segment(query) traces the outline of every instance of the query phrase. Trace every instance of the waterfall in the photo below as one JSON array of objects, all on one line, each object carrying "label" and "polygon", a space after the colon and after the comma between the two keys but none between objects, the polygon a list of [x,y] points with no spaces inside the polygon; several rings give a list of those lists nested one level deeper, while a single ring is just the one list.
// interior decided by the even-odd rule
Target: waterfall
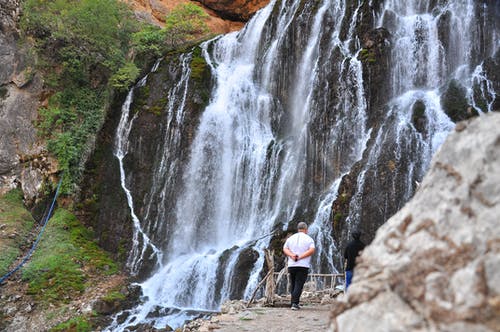
[{"label": "waterfall", "polygon": [[[130,107],[133,99],[134,91],[133,87],[129,92],[122,107],[122,114],[117,128],[115,142],[115,155],[119,161],[120,179],[121,186],[125,193],[133,222],[133,229],[132,250],[126,263],[134,274],[143,260],[148,248],[152,249],[152,256],[156,256],[157,262],[161,263],[163,254],[159,248],[153,243],[142,225],[135,211],[132,195],[126,184],[127,180],[123,160],[127,153],[128,147],[128,137],[135,118],[137,114],[130,119]],[[146,84],[147,80],[147,76],[140,80],[137,86],[142,86]],[[154,72],[158,67],[161,60],[156,62],[151,71]]]},{"label": "waterfall", "polygon": [[[477,3],[471,0],[465,1],[449,1],[432,6],[426,1],[392,1],[385,1],[378,17],[378,25],[387,29],[392,33],[390,84],[391,88],[391,100],[388,104],[385,118],[370,146],[367,159],[357,179],[356,192],[351,200],[347,222],[349,226],[347,231],[359,227],[362,220],[369,218],[361,213],[378,204],[381,218],[384,222],[395,211],[387,206],[397,198],[392,195],[368,203],[363,198],[368,186],[375,188],[381,182],[373,179],[382,178],[383,160],[391,158],[393,166],[392,186],[404,203],[411,197],[428,167],[432,156],[455,125],[444,112],[441,101],[443,87],[452,79],[458,80],[466,89],[468,102],[480,113],[482,112],[474,98],[473,84],[480,87],[480,97],[487,102],[487,111],[491,111],[495,95],[492,83],[485,75],[480,61],[474,56],[479,44],[492,45],[490,49],[483,50],[485,57],[492,56],[498,46],[498,27],[493,27],[489,42],[479,35],[479,30],[475,24]],[[488,29],[482,33],[486,36]],[[424,122],[424,127],[419,121]]]},{"label": "waterfall", "polygon": [[[127,95],[116,136],[116,155],[119,161],[122,187],[126,195],[134,225],[133,245],[127,265],[135,274],[146,258],[154,262],[154,272],[140,284],[143,292],[142,304],[117,316],[108,330],[121,331],[140,322],[160,328],[167,326],[176,327],[199,314],[217,311],[224,300],[235,298],[248,298],[260,280],[264,265],[263,249],[269,246],[272,233],[286,231],[300,221],[306,221],[317,245],[311,272],[335,273],[342,264],[340,246],[333,237],[332,205],[338,198],[343,178],[352,175],[355,184],[344,229],[344,240],[350,230],[363,224],[366,211],[376,210],[382,223],[412,196],[432,157],[454,125],[441,106],[442,87],[453,77],[465,83],[470,104],[479,108],[475,100],[478,90],[490,109],[496,95],[477,55],[473,56],[475,32],[472,28],[474,1],[451,1],[432,7],[425,1],[404,1],[388,0],[374,12],[374,25],[391,31],[391,67],[387,74],[390,96],[377,125],[369,125],[369,101],[367,97],[361,36],[357,36],[366,1],[320,0],[274,0],[256,14],[241,31],[217,37],[201,45],[203,57],[212,74],[213,86],[208,103],[200,116],[183,165],[176,154],[182,147],[181,135],[186,125],[187,100],[190,87],[192,52],[179,57],[180,75],[169,89],[161,127],[162,139],[153,162],[152,185],[141,201],[134,201],[123,160],[129,151],[128,138],[136,116],[129,118],[134,89]],[[385,187],[387,192],[367,197],[368,188]],[[138,85],[146,84],[147,75]],[[468,31],[459,37],[457,31]],[[142,218],[136,213],[139,205]]]}]

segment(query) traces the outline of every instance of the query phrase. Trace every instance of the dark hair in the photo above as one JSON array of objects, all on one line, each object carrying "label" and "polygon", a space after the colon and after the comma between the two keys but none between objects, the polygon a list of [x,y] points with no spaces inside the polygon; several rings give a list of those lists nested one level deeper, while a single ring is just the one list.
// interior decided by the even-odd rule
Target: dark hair
[{"label": "dark hair", "polygon": [[352,233],[352,237],[356,240],[359,240],[361,236],[361,232],[357,230]]}]

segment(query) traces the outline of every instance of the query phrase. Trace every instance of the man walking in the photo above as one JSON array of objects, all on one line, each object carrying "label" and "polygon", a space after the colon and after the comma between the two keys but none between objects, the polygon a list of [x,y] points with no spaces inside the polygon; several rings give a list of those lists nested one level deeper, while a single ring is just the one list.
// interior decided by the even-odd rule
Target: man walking
[{"label": "man walking", "polygon": [[284,245],[283,250],[284,254],[288,257],[288,271],[290,276],[291,286],[291,309],[296,310],[300,309],[299,303],[304,284],[307,278],[310,266],[311,256],[315,251],[315,247],[314,240],[307,234],[308,228],[306,222],[298,222],[298,232],[287,239]]},{"label": "man walking", "polygon": [[354,272],[354,268],[356,264],[356,259],[360,252],[365,248],[365,244],[360,240],[361,234],[359,231],[355,231],[352,233],[353,241],[349,242],[344,252],[344,257],[346,260],[346,266],[345,270],[346,274],[346,279],[345,292],[350,285]]}]

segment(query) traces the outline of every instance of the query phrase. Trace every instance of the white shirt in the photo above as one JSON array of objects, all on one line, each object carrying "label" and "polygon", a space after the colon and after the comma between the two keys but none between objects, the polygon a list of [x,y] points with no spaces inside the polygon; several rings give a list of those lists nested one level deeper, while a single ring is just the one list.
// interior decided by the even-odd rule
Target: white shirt
[{"label": "white shirt", "polygon": [[[294,253],[298,255],[302,255],[305,252],[311,248],[315,248],[314,240],[308,235],[303,232],[298,232],[288,238],[285,243],[283,248],[287,248]],[[305,267],[310,268],[311,256],[295,261],[292,258],[288,257],[288,267]]]}]

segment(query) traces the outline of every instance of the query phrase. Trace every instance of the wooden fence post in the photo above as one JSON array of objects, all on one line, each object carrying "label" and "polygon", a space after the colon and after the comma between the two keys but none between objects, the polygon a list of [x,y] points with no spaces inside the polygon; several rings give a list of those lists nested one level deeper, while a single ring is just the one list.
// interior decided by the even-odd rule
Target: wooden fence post
[{"label": "wooden fence post", "polygon": [[274,278],[274,250],[270,250],[266,249],[264,250],[266,262],[268,269],[268,271],[272,271],[273,273],[271,273],[267,276],[265,292],[265,304],[268,305],[274,305],[274,299],[275,291],[276,287]]}]

